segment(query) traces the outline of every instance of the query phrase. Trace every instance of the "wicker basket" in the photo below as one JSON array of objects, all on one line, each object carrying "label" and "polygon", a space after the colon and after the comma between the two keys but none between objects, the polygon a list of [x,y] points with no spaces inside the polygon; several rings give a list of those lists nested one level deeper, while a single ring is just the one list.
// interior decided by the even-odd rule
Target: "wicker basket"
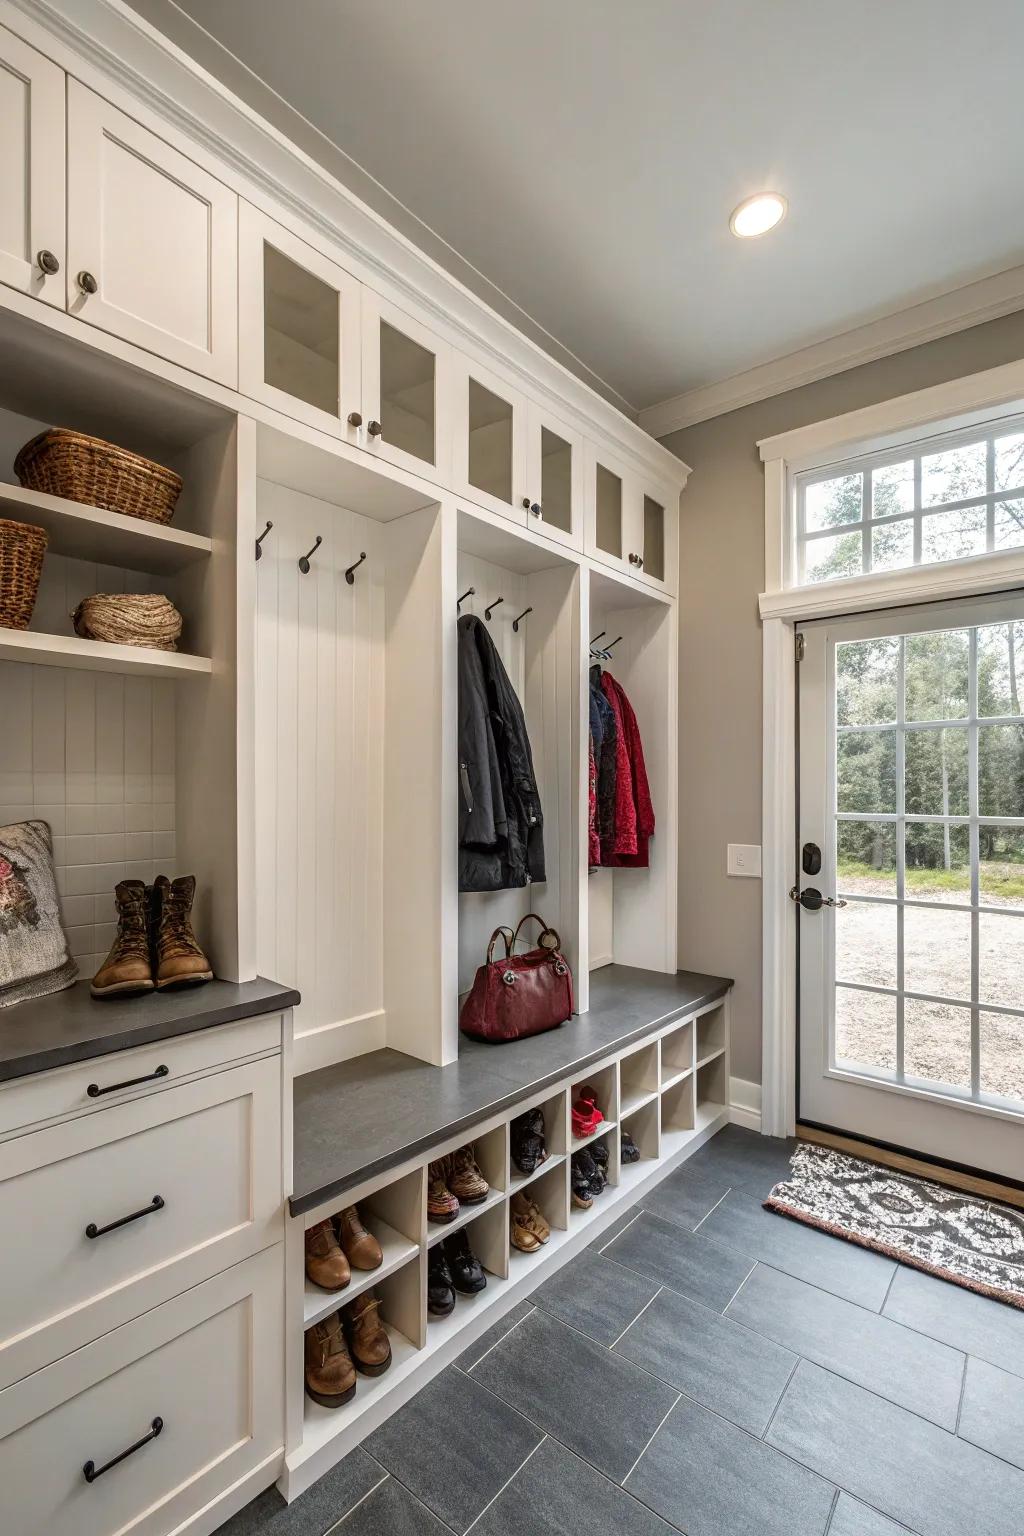
[{"label": "wicker basket", "polygon": [[43,560],[48,543],[48,535],[44,529],[17,521],[0,519],[0,626],[13,629],[27,629],[31,620],[37,596]]},{"label": "wicker basket", "polygon": [[88,435],[62,428],[50,428],[22,446],[13,467],[23,487],[157,523],[169,523],[183,482],[176,473],[129,451]]},{"label": "wicker basket", "polygon": [[182,617],[169,600],[161,594],[96,594],[83,600],[74,611],[72,617],[76,634],[86,639],[171,651],[175,651],[182,628]]}]

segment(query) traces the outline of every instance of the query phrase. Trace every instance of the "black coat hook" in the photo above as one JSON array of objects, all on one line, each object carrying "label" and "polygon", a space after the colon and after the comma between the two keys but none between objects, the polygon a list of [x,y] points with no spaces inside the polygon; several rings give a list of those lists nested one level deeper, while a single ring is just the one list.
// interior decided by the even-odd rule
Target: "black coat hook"
[{"label": "black coat hook", "polygon": [[322,537],[318,535],[314,544],[308,553],[300,558],[298,562],[298,567],[303,574],[308,574],[310,570],[310,558],[320,546],[322,542]]},{"label": "black coat hook", "polygon": [[533,611],[532,605],[525,610],[513,620],[512,627],[513,631],[518,633],[520,621]]},{"label": "black coat hook", "polygon": [[457,610],[461,608],[461,604],[469,597],[475,594],[475,587],[471,586],[457,599]]},{"label": "black coat hook", "polygon": [[264,531],[255,539],[255,557],[257,561],[262,558],[262,551],[261,546],[263,541],[269,532],[273,527],[273,522],[268,519]]},{"label": "black coat hook", "polygon": [[505,601],[504,598],[500,596],[484,609],[485,619],[490,622],[492,610]]},{"label": "black coat hook", "polygon": [[619,637],[607,643],[604,649],[606,654],[610,652],[613,646],[619,643],[623,637],[620,635]]},{"label": "black coat hook", "polygon": [[602,631],[590,639],[590,646],[594,646],[597,640],[599,640],[607,631]]},{"label": "black coat hook", "polygon": [[366,552],[361,552],[358,560],[351,566],[346,569],[344,573],[346,582],[352,586],[354,583],[354,571],[367,559]]}]

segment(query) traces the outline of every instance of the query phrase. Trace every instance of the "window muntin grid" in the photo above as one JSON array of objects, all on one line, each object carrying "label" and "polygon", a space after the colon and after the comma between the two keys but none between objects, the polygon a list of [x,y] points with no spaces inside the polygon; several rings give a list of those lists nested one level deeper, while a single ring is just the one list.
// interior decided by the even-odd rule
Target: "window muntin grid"
[{"label": "window muntin grid", "polygon": [[1024,545],[1024,417],[991,428],[935,437],[796,477],[796,584],[800,586],[882,571],[953,561]]},{"label": "window muntin grid", "polygon": [[[836,913],[829,1068],[877,1077],[945,1096],[1024,1110],[1024,710],[1024,620],[1008,621],[837,643],[835,650],[831,784],[832,848],[837,894],[850,904]],[[918,884],[919,870],[939,871],[934,888]],[[932,751],[931,775],[922,765],[921,746]],[[869,913],[858,942],[852,923]]]}]

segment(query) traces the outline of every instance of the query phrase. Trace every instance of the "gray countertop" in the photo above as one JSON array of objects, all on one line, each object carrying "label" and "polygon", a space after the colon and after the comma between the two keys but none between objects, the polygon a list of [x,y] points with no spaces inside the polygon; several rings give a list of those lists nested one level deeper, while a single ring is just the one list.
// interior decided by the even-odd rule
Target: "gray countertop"
[{"label": "gray countertop", "polygon": [[58,993],[0,1009],[0,1082],[124,1049],[291,1007],[299,1002],[299,993],[258,977],[250,982],[233,983],[216,979],[200,987],[120,998],[92,999],[86,980]]},{"label": "gray countertop", "polygon": [[294,1084],[294,1192],[289,1205],[297,1215],[404,1161],[565,1077],[581,1073],[602,1057],[627,1046],[654,1029],[723,996],[732,984],[729,979],[684,971],[673,975],[614,965],[595,972],[590,981],[590,1010],[556,1030],[511,1044],[489,1045],[462,1038],[458,1060],[442,1069],[387,1048],[297,1077]]}]

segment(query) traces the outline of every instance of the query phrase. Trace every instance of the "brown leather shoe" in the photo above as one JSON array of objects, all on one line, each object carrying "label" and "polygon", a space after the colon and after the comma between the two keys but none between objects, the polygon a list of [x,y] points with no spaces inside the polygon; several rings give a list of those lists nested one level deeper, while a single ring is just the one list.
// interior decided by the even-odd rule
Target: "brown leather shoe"
[{"label": "brown leather shoe", "polygon": [[351,1271],[347,1257],[339,1245],[332,1219],[328,1217],[305,1232],[305,1274],[312,1283],[329,1292],[340,1290],[350,1283]]},{"label": "brown leather shoe", "polygon": [[382,1374],[391,1366],[391,1348],[388,1335],[379,1318],[380,1301],[373,1290],[368,1290],[342,1309],[341,1315],[347,1339],[356,1370],[374,1377]]},{"label": "brown leather shoe", "polygon": [[480,1170],[475,1159],[473,1145],[468,1145],[457,1150],[451,1155],[447,1181],[449,1188],[461,1204],[475,1204],[483,1202],[489,1192],[490,1187]]},{"label": "brown leather shoe", "polygon": [[172,882],[164,875],[159,875],[152,889],[151,919],[153,927],[153,951],[156,964],[156,986],[158,990],[200,984],[213,979],[213,972],[209,961],[196,940],[190,918],[196,883],[194,876],[179,877]]},{"label": "brown leather shoe", "polygon": [[334,1313],[306,1331],[304,1342],[305,1390],[312,1400],[326,1408],[337,1408],[350,1401],[356,1393],[356,1373],[343,1332],[340,1314]]},{"label": "brown leather shoe", "polygon": [[[517,1192],[510,1201],[510,1212],[512,1236],[514,1242],[517,1234],[521,1235],[525,1232],[534,1238],[538,1244],[543,1245],[549,1240],[551,1233],[550,1227],[537,1205],[526,1192]],[[522,1251],[533,1251],[532,1247],[526,1246]]]},{"label": "brown leather shoe", "polygon": [[114,886],[118,920],[118,931],[107,958],[91,982],[91,993],[95,998],[149,991],[154,987],[147,926],[146,886],[139,880],[124,880]]},{"label": "brown leather shoe", "polygon": [[363,1224],[357,1206],[350,1206],[339,1212],[335,1219],[338,1237],[345,1256],[354,1269],[368,1271],[375,1269],[383,1263],[383,1255],[379,1242]]}]

